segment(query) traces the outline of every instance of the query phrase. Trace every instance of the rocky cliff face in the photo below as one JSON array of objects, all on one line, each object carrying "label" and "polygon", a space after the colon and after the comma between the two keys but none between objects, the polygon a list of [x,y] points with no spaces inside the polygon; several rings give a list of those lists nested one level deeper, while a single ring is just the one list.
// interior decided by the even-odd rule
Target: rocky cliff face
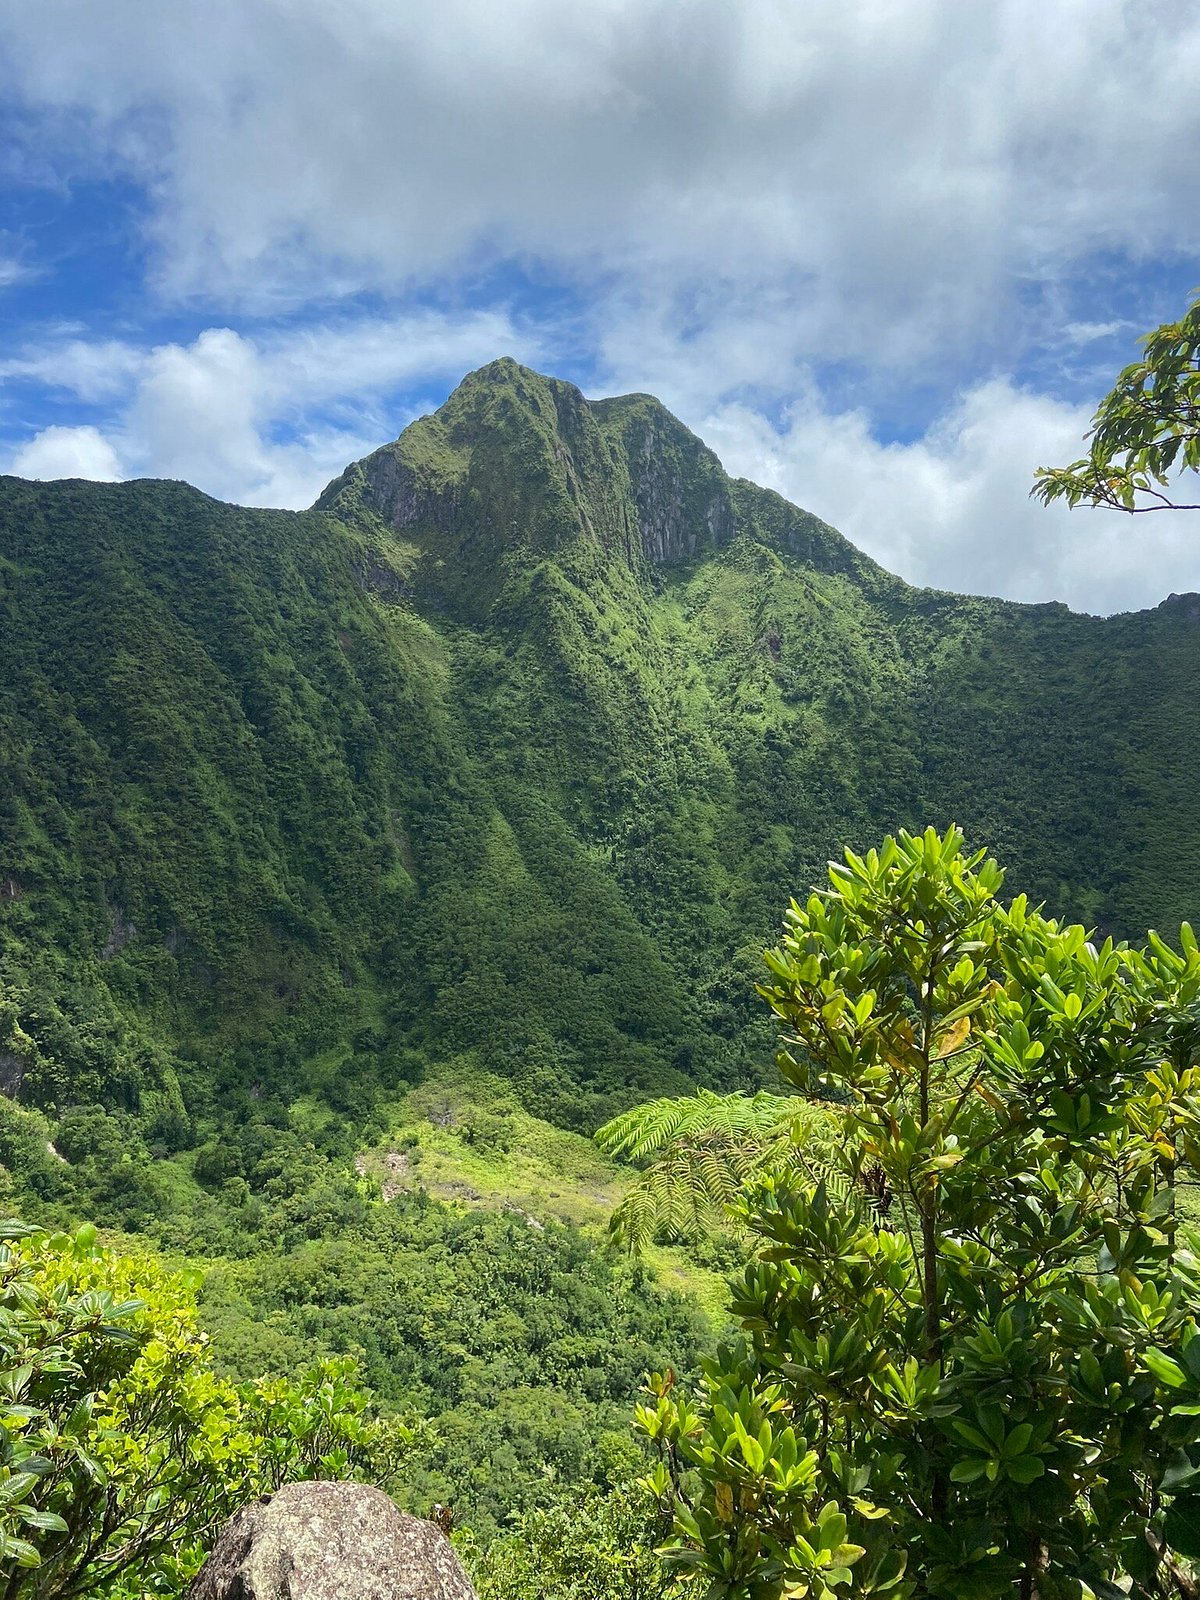
[{"label": "rocky cliff face", "polygon": [[654,565],[675,563],[724,549],[735,536],[736,525],[727,478],[713,454],[648,396],[634,396],[606,403],[609,417],[627,419],[623,430],[624,464],[628,473],[643,557]]},{"label": "rocky cliff face", "polygon": [[420,473],[392,449],[378,452],[361,465],[363,503],[397,532],[406,532],[427,523],[447,532],[452,527],[458,514],[460,501],[456,483],[438,484],[425,481]]},{"label": "rocky cliff face", "polygon": [[[636,395],[590,403],[574,385],[542,377],[505,359],[470,375],[440,411],[413,424],[400,439],[349,468],[323,495],[318,506],[342,514],[357,507],[377,516],[394,531],[435,547],[454,537],[459,559],[481,546],[496,561],[515,548],[557,549],[572,538],[591,539],[630,562],[662,567],[726,549],[738,531],[730,484],[715,455],[650,396]],[[514,483],[513,461],[522,463],[523,480]],[[548,496],[558,514],[546,522]]]}]

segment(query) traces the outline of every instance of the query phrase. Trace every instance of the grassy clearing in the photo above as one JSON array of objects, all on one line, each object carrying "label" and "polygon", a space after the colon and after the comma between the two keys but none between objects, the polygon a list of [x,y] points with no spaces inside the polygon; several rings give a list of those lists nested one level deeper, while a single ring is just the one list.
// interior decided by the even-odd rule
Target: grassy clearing
[{"label": "grassy clearing", "polygon": [[[389,1132],[381,1142],[361,1153],[356,1164],[360,1173],[378,1181],[385,1195],[422,1188],[437,1199],[467,1207],[519,1213],[536,1225],[551,1220],[568,1222],[600,1237],[631,1180],[631,1170],[607,1159],[587,1137],[557,1128],[525,1112],[504,1080],[450,1065],[434,1070],[425,1081],[389,1106]],[[691,1296],[706,1312],[719,1317],[729,1302],[724,1276],[697,1264],[685,1247],[654,1246],[646,1259],[663,1286]]]}]

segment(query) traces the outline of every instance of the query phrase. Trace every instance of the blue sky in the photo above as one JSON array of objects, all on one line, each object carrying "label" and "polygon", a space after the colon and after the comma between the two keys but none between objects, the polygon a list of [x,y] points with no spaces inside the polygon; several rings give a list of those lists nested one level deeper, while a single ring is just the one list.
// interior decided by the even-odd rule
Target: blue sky
[{"label": "blue sky", "polygon": [[341,467],[440,402],[465,371],[505,352],[599,393],[656,392],[738,472],[780,489],[910,580],[1104,612],[1154,604],[1172,590],[1200,590],[1200,515],[1138,517],[1041,508],[1027,499],[1034,467],[1073,458],[1096,402],[1145,330],[1181,310],[1200,275],[1200,0],[997,0],[976,7],[949,0],[615,0],[441,0],[437,7],[408,0],[41,0],[0,14],[0,469],[30,476],[174,476],[241,503],[305,506]]}]

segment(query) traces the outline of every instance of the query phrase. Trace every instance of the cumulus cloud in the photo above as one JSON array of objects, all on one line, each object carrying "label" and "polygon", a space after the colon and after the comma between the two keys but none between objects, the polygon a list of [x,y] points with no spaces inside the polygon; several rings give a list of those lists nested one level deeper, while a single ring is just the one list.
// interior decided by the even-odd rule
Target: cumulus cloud
[{"label": "cumulus cloud", "polygon": [[76,426],[55,426],[44,428],[13,453],[9,470],[17,476],[39,480],[78,478],[114,482],[125,476],[115,449],[96,427],[90,425]]},{"label": "cumulus cloud", "polygon": [[392,436],[415,414],[411,405],[394,412],[385,402],[392,391],[411,384],[431,383],[436,397],[464,371],[503,352],[537,360],[541,349],[535,336],[522,333],[504,313],[486,311],[454,317],[431,312],[330,324],[250,338],[229,328],[208,328],[189,344],[168,343],[149,349],[111,340],[91,343],[72,337],[26,349],[0,367],[0,380],[33,381],[86,402],[111,402],[103,433],[95,427],[50,427],[13,451],[9,470],[21,476],[160,477],[185,479],[213,495],[246,504],[304,507],[350,461]]},{"label": "cumulus cloud", "polygon": [[1200,590],[1200,512],[1132,517],[1096,510],[1045,507],[1028,497],[1034,468],[1044,462],[1062,463],[1078,455],[1090,412],[997,379],[970,388],[921,438],[909,443],[879,443],[864,412],[830,413],[811,386],[788,411],[779,429],[747,406],[720,407],[700,424],[700,431],[732,472],[771,487],[833,524],[884,566],[917,584],[1028,601],[1062,600],[1076,609],[1103,614],[1157,604],[1170,590]]},{"label": "cumulus cloud", "polygon": [[910,361],[1012,331],[1021,285],[1091,251],[1194,250],[1200,240],[1200,169],[1192,157],[1200,130],[1200,14],[1155,0],[1016,0],[966,7],[958,0],[866,0],[849,8],[840,0],[594,0],[565,8],[559,0],[444,0],[435,10],[388,1],[181,0],[161,14],[139,0],[45,0],[37,7],[9,7],[0,25],[12,91],[67,118],[77,146],[81,116],[96,160],[119,163],[150,190],[162,281],[173,289],[256,306],[290,296],[404,286],[500,259],[535,259],[596,285],[612,272],[637,285],[703,286],[715,281],[796,286],[793,344],[805,354]]}]

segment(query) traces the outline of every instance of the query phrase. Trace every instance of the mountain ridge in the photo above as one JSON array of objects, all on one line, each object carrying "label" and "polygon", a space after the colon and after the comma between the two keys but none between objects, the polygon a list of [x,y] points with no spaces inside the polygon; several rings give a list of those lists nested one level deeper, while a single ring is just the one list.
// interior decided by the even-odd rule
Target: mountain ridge
[{"label": "mountain ridge", "polygon": [[[465,375],[442,406],[410,423],[398,438],[380,446],[349,466],[321,492],[311,509],[353,514],[361,509],[362,478],[372,463],[385,463],[376,511],[398,531],[420,519],[420,509],[411,498],[399,505],[396,486],[388,478],[387,466],[409,466],[403,446],[427,429],[439,426],[446,413],[460,413],[471,399],[500,392],[517,393],[529,404],[539,388],[558,398],[554,408],[559,422],[565,413],[575,424],[569,431],[577,433],[579,416],[593,416],[611,434],[624,434],[627,455],[652,460],[658,431],[675,452],[682,448],[705,463],[716,482],[715,507],[710,517],[707,507],[687,518],[685,508],[676,501],[679,520],[663,530],[653,510],[671,495],[663,495],[661,480],[631,484],[636,504],[647,504],[647,514],[639,529],[644,557],[654,565],[672,564],[699,555],[697,523],[708,532],[713,550],[724,548],[733,535],[731,498],[740,493],[775,506],[781,523],[796,518],[803,529],[818,531],[830,550],[845,555],[883,579],[918,593],[990,600],[997,604],[1032,609],[1062,609],[1074,615],[1098,615],[1073,611],[1061,601],[1026,602],[912,584],[880,566],[831,525],[776,491],[728,474],[714,451],[652,395],[638,391],[616,396],[589,398],[573,383],[536,372],[510,357],[499,357]],[[784,548],[801,559],[812,559],[801,537],[784,538]],[[426,470],[437,457],[436,450],[416,452],[410,471]],[[1181,597],[1169,596],[1146,611],[1158,609]]]},{"label": "mountain ridge", "polygon": [[37,1104],[102,1099],[166,1128],[251,1091],[288,1097],[304,1087],[367,1108],[379,1086],[465,1054],[512,1082],[533,1111],[584,1128],[632,1098],[702,1082],[758,1082],[772,1047],[752,997],[758,959],[791,893],[803,893],[844,845],[868,846],[890,828],[956,821],[1012,865],[1011,886],[1130,937],[1200,908],[1196,802],[1179,755],[1200,732],[1200,636],[1188,599],[1109,619],[912,587],[882,570],[821,520],[723,470],[712,451],[648,396],[587,401],[575,387],[501,360],[469,376],[445,405],[339,475],[307,512],[228,507],[183,484],[0,483],[0,726],[7,776],[0,813],[0,980],[23,1053],[18,1092]]},{"label": "mountain ridge", "polygon": [[[727,476],[715,453],[651,395],[634,394],[589,401],[575,385],[539,374],[504,357],[466,376],[440,409],[412,423],[400,437],[347,468],[317,499],[316,508],[351,517],[367,509],[400,533],[426,522],[442,528],[463,517],[471,491],[472,439],[500,436],[511,453],[516,433],[524,447],[520,457],[524,475],[516,487],[558,492],[560,522],[534,535],[532,549],[555,549],[554,536],[576,532],[576,518],[608,548],[621,548],[631,562],[637,550],[650,566],[669,565],[726,549],[738,530],[734,499],[747,488],[762,496],[772,493]],[[792,554],[811,561],[820,553],[846,564],[863,563],[882,573],[835,530],[779,496],[775,534]],[[592,525],[587,484],[603,474],[615,479],[616,491]],[[529,509],[518,500],[511,511]]]}]

